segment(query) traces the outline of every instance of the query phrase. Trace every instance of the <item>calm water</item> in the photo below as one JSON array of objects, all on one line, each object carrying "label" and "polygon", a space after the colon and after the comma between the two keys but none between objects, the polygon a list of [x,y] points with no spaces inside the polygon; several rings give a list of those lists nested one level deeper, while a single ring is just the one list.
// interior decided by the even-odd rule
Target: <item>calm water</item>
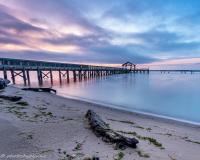
[{"label": "calm water", "polygon": [[155,114],[159,115],[166,116],[178,119],[200,123],[200,74],[168,74],[153,73],[149,74],[132,74],[111,76],[104,79],[96,79],[96,80],[72,84],[66,87],[59,88],[59,94],[63,95],[67,95],[103,103],[115,105],[123,109],[133,111],[137,111]]},{"label": "calm water", "polygon": [[[90,101],[94,101],[98,103],[102,103],[116,106],[122,109],[133,111],[143,112],[153,114],[174,118],[187,121],[195,122],[200,124],[200,74],[182,74],[172,73],[168,74],[154,73],[148,74],[131,74],[117,75],[105,77],[98,79],[91,79],[87,81],[83,81],[69,84],[65,83],[61,85],[57,84],[52,86],[58,90],[58,94],[64,96],[68,96],[76,98],[83,99]],[[48,85],[48,82],[45,83]]]}]

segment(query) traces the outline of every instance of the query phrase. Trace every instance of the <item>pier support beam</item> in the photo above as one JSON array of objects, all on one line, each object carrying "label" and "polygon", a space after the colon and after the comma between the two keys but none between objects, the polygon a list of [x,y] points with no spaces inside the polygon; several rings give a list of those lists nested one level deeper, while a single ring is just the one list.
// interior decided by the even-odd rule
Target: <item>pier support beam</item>
[{"label": "pier support beam", "polygon": [[66,71],[67,77],[67,82],[69,83],[70,82],[69,71],[69,70]]},{"label": "pier support beam", "polygon": [[26,77],[26,70],[25,69],[18,71],[14,71],[14,69],[12,69],[11,72],[11,78],[14,85],[16,83],[15,78],[15,77],[19,76],[23,78],[24,84],[25,85],[27,85],[27,78],[29,79],[28,81],[30,81],[29,73],[28,73]]},{"label": "pier support beam", "polygon": [[43,84],[42,71],[39,69],[38,68],[37,73],[39,85],[42,85]]},{"label": "pier support beam", "polygon": [[82,79],[82,71],[80,69],[78,72],[79,81],[83,80]]},{"label": "pier support beam", "polygon": [[25,85],[27,85],[26,80],[26,73],[24,68],[22,71],[23,78],[24,84]]},{"label": "pier support beam", "polygon": [[94,71],[91,71],[91,76],[93,79],[94,75]]},{"label": "pier support beam", "polygon": [[60,69],[59,71],[59,79],[61,85],[62,83],[62,73]]},{"label": "pier support beam", "polygon": [[83,76],[85,80],[87,77],[87,71],[83,71]]},{"label": "pier support beam", "polygon": [[50,73],[50,77],[51,83],[53,86],[53,76],[51,68],[50,71],[49,70]]},{"label": "pier support beam", "polygon": [[29,70],[26,70],[27,80],[28,81],[28,85],[30,85],[30,77]]},{"label": "pier support beam", "polygon": [[62,84],[62,78],[65,78],[63,79],[67,78],[67,83],[69,83],[70,79],[69,74],[69,70],[65,71],[63,71],[59,70],[59,79]]},{"label": "pier support beam", "polygon": [[74,69],[73,73],[73,77],[75,83],[76,81],[76,71]]},{"label": "pier support beam", "polygon": [[15,82],[15,78],[14,69],[12,69],[11,72],[11,77],[13,84],[17,83]]},{"label": "pier support beam", "polygon": [[4,67],[3,70],[4,79],[7,79],[7,71]]}]

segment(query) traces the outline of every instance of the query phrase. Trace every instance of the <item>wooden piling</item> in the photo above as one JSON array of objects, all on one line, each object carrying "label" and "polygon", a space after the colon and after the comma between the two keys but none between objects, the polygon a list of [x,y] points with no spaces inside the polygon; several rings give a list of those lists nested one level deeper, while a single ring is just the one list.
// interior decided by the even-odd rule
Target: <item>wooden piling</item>
[{"label": "wooden piling", "polygon": [[75,83],[76,81],[76,71],[74,69],[73,73],[73,77]]},{"label": "wooden piling", "polygon": [[79,81],[82,80],[82,71],[80,69],[78,72]]},{"label": "wooden piling", "polygon": [[15,84],[15,80],[14,69],[11,69],[11,77],[13,84]]},{"label": "wooden piling", "polygon": [[50,76],[51,84],[53,84],[53,78],[52,69],[50,69],[49,74],[50,72]]},{"label": "wooden piling", "polygon": [[3,70],[4,79],[7,79],[7,71],[4,67]]},{"label": "wooden piling", "polygon": [[62,74],[60,69],[59,72],[59,80],[61,85],[62,81],[62,75],[60,74]]},{"label": "wooden piling", "polygon": [[67,83],[69,83],[70,79],[69,74],[69,70],[66,71],[67,77]]},{"label": "wooden piling", "polygon": [[87,77],[87,71],[84,71],[83,74],[85,80]]},{"label": "wooden piling", "polygon": [[26,78],[26,73],[24,68],[22,71],[23,78],[24,84],[25,85],[27,85]]},{"label": "wooden piling", "polygon": [[42,71],[39,69],[37,69],[38,82],[40,86],[41,85],[43,84]]},{"label": "wooden piling", "polygon": [[30,77],[29,70],[26,70],[27,80],[28,81],[28,85],[30,85]]}]

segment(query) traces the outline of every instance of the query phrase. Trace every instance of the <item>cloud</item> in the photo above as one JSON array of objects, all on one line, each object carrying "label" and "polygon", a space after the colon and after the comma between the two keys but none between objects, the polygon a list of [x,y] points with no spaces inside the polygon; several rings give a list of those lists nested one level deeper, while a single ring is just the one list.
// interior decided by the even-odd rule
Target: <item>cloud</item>
[{"label": "cloud", "polygon": [[157,59],[147,56],[143,56],[138,54],[136,50],[135,51],[133,46],[132,44],[132,49],[128,49],[128,46],[112,45],[114,44],[110,43],[110,39],[112,39],[112,36],[97,36],[95,35],[85,36],[67,35],[65,36],[60,38],[52,39],[43,39],[43,41],[53,44],[59,45],[63,45],[68,44],[80,46],[84,52],[86,52],[84,60],[99,62],[114,63],[114,62],[118,63],[122,63],[125,61],[130,60],[128,61],[133,61],[136,63],[145,63],[153,61]]},{"label": "cloud", "polygon": [[[52,27],[59,27],[61,31],[63,27],[64,28],[68,28],[70,27],[77,28],[83,32],[90,33],[100,33],[104,30],[100,27],[91,22],[82,16],[82,12],[79,10],[77,6],[75,6],[73,1],[69,1],[61,0],[58,2],[54,0],[45,0],[41,1],[37,0],[28,0],[30,1],[24,0],[20,0],[20,2],[14,1],[16,0],[10,0],[10,4],[6,4],[18,9],[19,10],[23,10],[23,13],[26,13],[33,20],[37,21],[38,17],[47,20],[48,24]],[[34,14],[31,13],[30,10],[34,12]],[[16,4],[20,3],[20,5]],[[50,16],[50,18],[46,18]]]},{"label": "cloud", "polygon": [[159,59],[157,59],[149,56],[144,56],[140,54],[137,53],[137,51],[135,51],[132,49],[127,49],[127,47],[123,47],[115,45],[107,44],[109,45],[98,46],[94,46],[90,48],[90,49],[99,60],[107,62],[107,63],[111,62],[112,63],[116,62],[117,63],[123,63],[127,61],[130,61],[134,63],[146,63],[154,61]]},{"label": "cloud", "polygon": [[155,51],[175,51],[186,50],[188,51],[192,49],[198,49],[200,46],[200,42],[185,42],[185,38],[184,35],[176,34],[178,33],[165,31],[150,30],[150,31],[142,33],[136,34],[132,34],[133,37],[138,37],[136,38],[142,39],[143,42],[145,42],[146,46],[150,48]]},{"label": "cloud", "polygon": [[136,63],[148,63],[160,60],[166,58],[200,57],[200,38],[198,28],[200,26],[199,17],[199,11],[198,7],[200,3],[196,1],[190,2],[183,0],[169,0],[165,2],[161,0],[128,0],[124,1],[118,0],[113,0],[109,1],[105,0],[98,1],[88,0],[84,0],[84,3],[79,0],[70,1],[64,0],[54,1],[56,0],[8,0],[2,0],[0,7],[0,49],[4,51],[0,55],[14,57],[18,55],[24,58],[44,59],[53,60],[70,61],[112,63],[122,63],[125,61],[132,61]]},{"label": "cloud", "polygon": [[15,44],[20,45],[25,44],[23,42],[17,39],[9,37],[0,37],[0,44]]},{"label": "cloud", "polygon": [[83,46],[87,47],[88,46],[101,44],[106,43],[106,42],[109,38],[109,36],[92,35],[81,36],[77,36],[72,34],[70,35],[64,35],[61,37],[51,38],[47,38],[41,39],[45,42],[52,43],[50,44],[55,44],[59,45],[60,44],[64,45],[65,44],[69,44],[78,45],[83,47]]},{"label": "cloud", "polygon": [[70,53],[66,54],[53,52],[37,51],[1,51],[0,53],[0,57],[7,57],[11,58],[22,57],[26,59],[44,60],[55,61],[71,62],[80,63],[78,62],[87,63],[119,63],[121,64],[127,61],[131,61],[135,63],[148,63],[157,60],[150,57],[138,55],[127,50],[123,48],[121,48],[117,46],[108,46],[104,48],[100,47],[98,47],[93,48],[86,54],[78,54]]},{"label": "cloud", "polygon": [[0,29],[12,29],[16,31],[16,32],[31,31],[35,31],[39,32],[43,30],[42,29],[37,27],[35,27],[18,19],[11,15],[0,10],[0,20],[1,18],[0,25]]}]

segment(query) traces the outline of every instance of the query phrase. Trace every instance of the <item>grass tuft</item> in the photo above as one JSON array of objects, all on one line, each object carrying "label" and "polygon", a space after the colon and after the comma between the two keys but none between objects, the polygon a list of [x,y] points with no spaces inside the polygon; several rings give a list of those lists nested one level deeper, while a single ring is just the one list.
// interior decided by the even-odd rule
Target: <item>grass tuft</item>
[{"label": "grass tuft", "polygon": [[155,139],[151,137],[147,137],[138,135],[137,138],[144,140],[150,141],[148,142],[151,143],[155,145],[156,147],[160,147],[161,149],[162,145],[162,144]]},{"label": "grass tuft", "polygon": [[140,150],[136,150],[136,151],[140,157],[147,158],[149,158],[150,157],[148,153],[144,153],[144,152]]},{"label": "grass tuft", "polygon": [[137,138],[142,140],[149,141],[150,144],[154,144],[155,146],[160,148],[161,149],[165,149],[160,142],[159,142],[155,139],[151,137],[142,136],[137,134],[136,132],[132,132],[128,131],[130,132],[120,131],[116,131],[124,134],[127,134],[137,137]]},{"label": "grass tuft", "polygon": [[20,102],[15,103],[22,106],[28,106],[29,104],[28,103],[24,101],[20,101]]},{"label": "grass tuft", "polygon": [[136,124],[134,122],[126,120],[118,120],[112,119],[108,119],[108,120],[116,122],[126,123],[129,124],[133,124],[131,125]]},{"label": "grass tuft", "polygon": [[119,152],[114,158],[114,160],[122,160],[124,157],[124,153],[123,152]]}]

